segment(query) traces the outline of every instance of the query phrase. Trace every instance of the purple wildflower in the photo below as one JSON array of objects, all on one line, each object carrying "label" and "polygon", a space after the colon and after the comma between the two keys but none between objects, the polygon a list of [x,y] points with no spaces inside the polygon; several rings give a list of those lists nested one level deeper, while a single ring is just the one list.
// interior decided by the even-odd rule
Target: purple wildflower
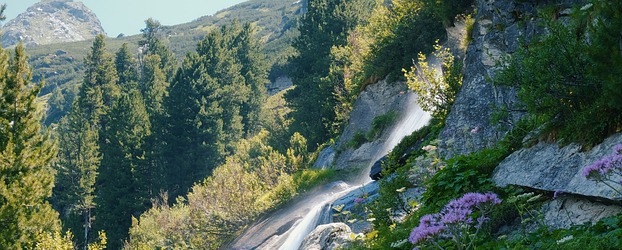
[{"label": "purple wildflower", "polygon": [[622,144],[618,144],[614,146],[613,149],[614,153],[618,155],[622,154]]},{"label": "purple wildflower", "polygon": [[[475,209],[481,209],[482,204],[498,204],[502,201],[493,193],[488,193],[484,194],[480,193],[468,193],[461,197],[461,198],[450,201],[438,214],[429,214],[421,217],[419,226],[413,229],[410,235],[409,240],[411,243],[416,244],[422,241],[436,236],[445,237],[442,233],[447,230],[451,231],[449,228],[462,225],[472,226],[473,222],[472,216],[471,216]],[[479,226],[489,219],[483,216],[478,219],[478,225],[475,227],[481,227]]]},{"label": "purple wildflower", "polygon": [[582,171],[583,176],[587,178],[600,179],[605,176],[610,174],[614,169],[619,171],[622,167],[622,155],[612,155],[603,158],[585,167]]},{"label": "purple wildflower", "polygon": [[413,229],[409,237],[409,241],[413,244],[416,244],[423,240],[425,240],[429,238],[431,238],[443,231],[446,228],[442,225],[431,226],[423,225],[419,225],[419,226]]},{"label": "purple wildflower", "polygon": [[359,198],[354,199],[354,203],[357,204],[363,203],[365,200],[365,199],[361,197],[357,197]]}]

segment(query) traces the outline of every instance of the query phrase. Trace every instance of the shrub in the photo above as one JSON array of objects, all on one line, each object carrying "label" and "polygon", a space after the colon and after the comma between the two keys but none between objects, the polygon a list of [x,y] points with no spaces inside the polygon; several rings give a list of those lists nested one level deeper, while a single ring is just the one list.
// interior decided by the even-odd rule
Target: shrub
[{"label": "shrub", "polygon": [[504,60],[503,67],[495,79],[496,82],[513,86],[518,89],[518,95],[529,114],[549,121],[543,132],[558,135],[563,142],[578,142],[588,145],[596,144],[612,133],[622,129],[622,96],[620,75],[622,74],[622,49],[619,45],[621,37],[611,34],[612,30],[622,30],[622,22],[616,17],[622,14],[621,2],[593,1],[593,5],[587,5],[580,9],[576,8],[568,24],[551,21],[545,23],[547,34],[535,39],[528,44],[523,46],[511,57]]},{"label": "shrub", "polygon": [[423,53],[419,53],[418,61],[409,71],[403,70],[408,86],[416,92],[418,97],[418,103],[423,110],[431,113],[435,117],[442,119],[447,116],[461,87],[462,83],[462,67],[460,62],[456,61],[448,48],[442,48],[438,43],[435,47],[434,56],[441,62],[440,69],[436,68],[428,62],[427,58]]}]

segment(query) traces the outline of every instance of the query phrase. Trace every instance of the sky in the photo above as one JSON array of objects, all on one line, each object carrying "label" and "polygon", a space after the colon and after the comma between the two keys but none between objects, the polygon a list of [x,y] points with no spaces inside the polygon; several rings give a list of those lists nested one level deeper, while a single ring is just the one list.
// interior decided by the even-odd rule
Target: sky
[{"label": "sky", "polygon": [[[171,25],[189,22],[202,16],[215,14],[218,11],[248,0],[80,0],[98,16],[105,31],[109,37],[115,37],[119,34],[132,35],[140,33],[140,29],[144,28],[144,21],[150,17],[159,21],[164,25]],[[27,8],[40,1],[38,0],[0,0],[0,3],[7,3],[7,8],[4,14],[7,18],[4,23],[14,18],[21,13],[25,12]]]}]

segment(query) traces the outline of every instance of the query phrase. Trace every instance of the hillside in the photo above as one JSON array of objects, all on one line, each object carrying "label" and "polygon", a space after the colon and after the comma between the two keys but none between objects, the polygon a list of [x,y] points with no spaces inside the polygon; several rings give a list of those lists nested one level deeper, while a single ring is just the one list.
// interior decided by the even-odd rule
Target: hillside
[{"label": "hillside", "polygon": [[[284,73],[282,69],[286,59],[291,52],[290,43],[297,35],[296,21],[300,13],[301,4],[286,0],[271,1],[267,0],[251,0],[218,12],[213,15],[201,17],[189,23],[164,27],[162,34],[179,61],[188,53],[195,50],[197,44],[208,32],[220,26],[229,24],[236,20],[241,23],[251,22],[255,27],[256,35],[264,44],[262,49],[270,67],[273,68],[271,75],[273,80]],[[34,68],[33,76],[35,82],[45,77],[46,85],[41,92],[42,96],[51,94],[55,88],[59,88],[58,92],[62,92],[62,101],[58,101],[50,96],[44,98],[53,100],[46,117],[46,125],[55,122],[67,111],[76,92],[78,84],[82,81],[83,60],[92,45],[92,40],[82,41],[44,45],[28,48],[30,59],[29,61]],[[134,52],[138,50],[138,41],[142,39],[141,34],[132,36],[107,39],[107,48],[113,52],[119,49],[123,43],[128,43],[130,50]]]}]

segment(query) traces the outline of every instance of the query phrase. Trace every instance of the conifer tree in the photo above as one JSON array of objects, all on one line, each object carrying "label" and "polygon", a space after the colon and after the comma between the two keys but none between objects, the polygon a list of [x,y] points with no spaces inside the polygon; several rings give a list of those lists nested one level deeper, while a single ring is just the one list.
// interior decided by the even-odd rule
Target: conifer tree
[{"label": "conifer tree", "polygon": [[[34,248],[38,242],[46,241],[51,237],[60,237],[58,215],[46,200],[51,196],[54,179],[54,172],[50,165],[56,153],[56,148],[48,133],[41,128],[40,121],[42,117],[42,112],[36,98],[43,84],[31,84],[32,74],[23,48],[20,43],[15,49],[14,57],[10,61],[8,53],[0,48],[0,223],[0,249],[25,249]],[[67,238],[59,240],[67,242]]]},{"label": "conifer tree", "polygon": [[129,89],[133,88],[138,81],[138,74],[136,61],[133,56],[131,52],[129,51],[128,44],[125,42],[115,55],[115,68],[118,75],[118,85],[120,85],[125,92],[129,92]]},{"label": "conifer tree", "polygon": [[108,127],[104,132],[107,142],[100,147],[103,157],[102,163],[99,170],[97,198],[98,214],[97,228],[106,232],[108,239],[108,247],[112,249],[120,249],[131,225],[131,218],[140,214],[150,205],[149,198],[153,196],[150,189],[150,184],[158,181],[151,177],[154,173],[150,171],[145,158],[145,140],[151,133],[149,120],[140,91],[134,89],[128,93],[124,93],[111,110]]},{"label": "conifer tree", "polygon": [[166,82],[171,82],[173,78],[177,62],[173,53],[161,38],[162,28],[160,22],[154,19],[150,18],[145,21],[145,28],[140,30],[143,34],[143,40],[139,41],[139,46],[141,46],[143,56],[152,55],[159,55],[161,62],[161,69],[164,73],[166,77]]},{"label": "conifer tree", "polygon": [[67,226],[71,227],[74,234],[83,237],[81,245],[87,245],[89,238],[89,232],[92,225],[93,210],[96,206],[95,201],[95,184],[101,159],[98,141],[99,135],[98,131],[93,129],[90,124],[88,119],[83,116],[83,112],[77,102],[74,102],[72,111],[60,121],[58,132],[58,137],[60,145],[56,167],[58,174],[55,190],[55,204],[58,210],[63,214],[63,218]]},{"label": "conifer tree", "polygon": [[185,193],[193,183],[207,176],[224,158],[234,150],[234,143],[245,135],[254,133],[259,127],[259,104],[265,99],[265,87],[263,86],[266,74],[256,50],[256,41],[251,38],[251,26],[235,23],[231,26],[225,26],[208,34],[197,46],[197,52],[188,55],[170,87],[169,96],[166,100],[165,105],[168,117],[166,136],[168,149],[166,158],[168,163],[167,178],[172,197]]},{"label": "conifer tree", "polygon": [[293,46],[298,53],[290,59],[292,70],[290,74],[295,88],[291,89],[285,96],[292,111],[290,114],[293,119],[291,127],[293,131],[297,131],[304,135],[308,140],[310,150],[314,150],[317,145],[325,141],[331,136],[330,129],[335,119],[334,108],[337,102],[333,93],[335,86],[328,78],[331,59],[330,54],[332,46],[342,46],[346,44],[348,32],[354,28],[360,20],[353,11],[358,2],[365,2],[366,0],[349,1],[341,0],[315,0],[309,2],[308,10],[300,21],[300,36],[294,41]]}]

